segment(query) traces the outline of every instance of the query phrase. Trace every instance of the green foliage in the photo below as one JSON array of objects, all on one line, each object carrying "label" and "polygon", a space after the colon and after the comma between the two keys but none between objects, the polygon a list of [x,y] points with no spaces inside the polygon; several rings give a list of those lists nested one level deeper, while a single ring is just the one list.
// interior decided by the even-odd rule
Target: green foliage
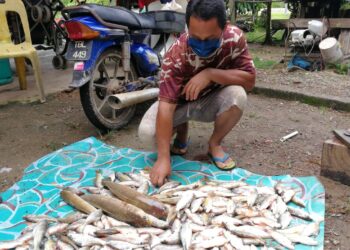
[{"label": "green foliage", "polygon": [[336,64],[327,64],[327,68],[329,69],[333,69],[335,73],[343,75],[347,75],[350,70],[350,63],[340,63]]},{"label": "green foliage", "polygon": [[265,5],[261,3],[259,3],[257,4],[240,2],[236,4],[237,12],[242,15],[247,14],[249,12],[253,12],[253,11],[257,12],[261,9],[265,7]]},{"label": "green foliage", "polygon": [[[88,0],[85,2],[89,3],[93,3],[105,5],[109,5],[110,1],[111,0]],[[77,5],[77,1],[75,0],[71,1],[73,0],[62,0],[63,4],[66,6],[68,6]]]},{"label": "green foliage", "polygon": [[272,60],[265,60],[261,58],[257,57],[254,57],[253,60],[256,68],[261,69],[271,69],[275,64],[276,66],[277,62]]}]

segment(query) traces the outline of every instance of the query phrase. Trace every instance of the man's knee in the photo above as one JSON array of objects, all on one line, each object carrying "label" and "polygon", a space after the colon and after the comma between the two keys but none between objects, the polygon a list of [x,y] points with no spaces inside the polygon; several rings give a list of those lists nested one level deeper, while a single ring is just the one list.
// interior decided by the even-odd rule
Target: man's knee
[{"label": "man's knee", "polygon": [[234,106],[237,106],[242,112],[245,109],[247,101],[247,96],[246,92],[242,86],[233,85],[231,86],[227,86],[224,90],[224,99],[226,103],[226,105],[230,108]]},{"label": "man's knee", "polygon": [[141,123],[138,130],[138,135],[141,141],[147,145],[152,145],[152,147],[155,143],[156,137],[156,132],[154,126],[153,126],[150,124],[145,123]]}]

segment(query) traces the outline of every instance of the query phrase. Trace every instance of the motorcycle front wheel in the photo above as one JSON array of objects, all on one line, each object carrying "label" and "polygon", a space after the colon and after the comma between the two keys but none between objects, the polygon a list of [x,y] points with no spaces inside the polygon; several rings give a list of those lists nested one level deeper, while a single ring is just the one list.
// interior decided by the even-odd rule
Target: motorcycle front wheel
[{"label": "motorcycle front wheel", "polygon": [[[124,77],[122,71],[122,64],[121,55],[117,48],[113,49],[110,49],[101,54],[96,62],[90,81],[80,88],[80,97],[82,106],[85,114],[91,123],[101,131],[104,133],[121,128],[127,125],[135,114],[136,105],[117,110],[110,107],[107,102],[108,95],[120,93],[122,81],[123,83]],[[129,76],[129,81],[133,81],[137,79],[137,74],[134,68],[132,66]]]}]

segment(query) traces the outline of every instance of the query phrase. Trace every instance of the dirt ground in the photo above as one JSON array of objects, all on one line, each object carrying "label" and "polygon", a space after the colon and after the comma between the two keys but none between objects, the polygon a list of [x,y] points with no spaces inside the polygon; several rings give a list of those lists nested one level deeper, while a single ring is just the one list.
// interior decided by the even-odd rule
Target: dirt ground
[{"label": "dirt ground", "polygon": [[[350,186],[345,186],[320,176],[320,159],[323,141],[332,137],[331,129],[349,127],[350,121],[350,113],[344,113],[310,106],[296,102],[290,102],[253,95],[249,95],[249,104],[242,119],[239,124],[229,135],[224,143],[226,150],[237,159],[239,166],[256,173],[267,175],[273,175],[288,174],[296,176],[314,175],[319,177],[326,190],[326,249],[349,249],[350,239]],[[94,136],[108,143],[121,147],[128,147],[141,150],[149,150],[148,145],[143,145],[137,137],[137,128],[141,118],[147,106],[140,107],[136,116],[128,126],[124,129],[101,136],[85,117],[80,104],[78,92],[69,93],[61,93],[50,97],[46,104],[13,104],[0,107],[0,168],[11,168],[10,173],[3,172],[0,176],[0,191],[4,190],[21,178],[21,173],[26,166],[40,157],[66,145],[90,136]],[[206,152],[206,143],[209,135],[212,130],[212,124],[191,123],[191,145],[187,159],[192,159],[196,155]],[[280,143],[279,138],[297,129],[301,134],[286,142]]]},{"label": "dirt ground", "polygon": [[249,44],[250,51],[255,58],[259,58],[263,60],[271,60],[277,63],[270,69],[257,69],[257,85],[260,86],[294,92],[305,93],[311,95],[341,100],[346,102],[350,102],[350,77],[346,75],[342,75],[335,73],[333,69],[329,69],[322,71],[309,72],[309,71],[298,70],[288,73],[286,63],[279,63],[283,58],[285,54],[285,50],[284,47],[276,46],[263,46],[259,44]]}]

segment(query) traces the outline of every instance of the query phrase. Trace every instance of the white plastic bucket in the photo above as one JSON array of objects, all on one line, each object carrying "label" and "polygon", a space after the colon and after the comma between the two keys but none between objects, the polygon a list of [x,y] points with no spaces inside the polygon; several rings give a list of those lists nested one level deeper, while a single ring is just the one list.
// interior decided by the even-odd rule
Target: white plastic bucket
[{"label": "white plastic bucket", "polygon": [[308,29],[317,35],[322,37],[323,36],[325,35],[327,31],[327,27],[326,26],[323,22],[317,20],[313,20],[308,22]]},{"label": "white plastic bucket", "polygon": [[323,58],[325,62],[334,63],[341,60],[343,57],[343,53],[340,47],[340,45],[336,38],[331,37],[325,39],[319,44],[319,48],[321,52]]}]

